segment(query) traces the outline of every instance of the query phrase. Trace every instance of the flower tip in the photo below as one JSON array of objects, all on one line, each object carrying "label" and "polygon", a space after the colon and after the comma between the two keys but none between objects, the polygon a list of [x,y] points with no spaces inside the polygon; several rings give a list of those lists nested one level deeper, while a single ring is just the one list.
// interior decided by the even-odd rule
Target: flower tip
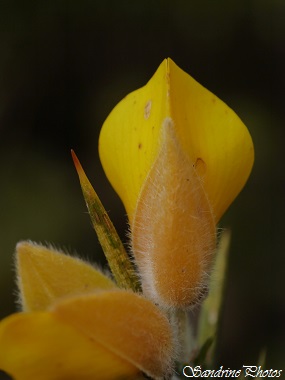
[{"label": "flower tip", "polygon": [[27,241],[21,241],[17,243],[16,246],[16,251],[17,253],[22,252],[27,252],[27,249],[26,249],[29,244]]},{"label": "flower tip", "polygon": [[52,304],[59,299],[66,296],[89,293],[97,289],[112,289],[116,287],[112,281],[102,273],[91,265],[75,257],[72,257],[51,247],[47,247],[28,241],[24,241],[17,244],[16,251],[16,265],[20,300],[23,311],[34,311],[45,310]]},{"label": "flower tip", "polygon": [[22,240],[24,241],[19,241],[16,245],[16,253],[19,266],[20,265],[22,265],[22,261],[20,260],[26,260],[21,256],[26,256],[26,259],[34,257],[38,255],[39,249],[40,246],[37,244],[31,241],[27,240]]}]

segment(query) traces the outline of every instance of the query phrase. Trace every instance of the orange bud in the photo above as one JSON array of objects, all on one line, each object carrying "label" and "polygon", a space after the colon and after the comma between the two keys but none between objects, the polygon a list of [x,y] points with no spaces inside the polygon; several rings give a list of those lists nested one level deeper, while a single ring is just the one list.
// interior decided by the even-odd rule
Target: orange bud
[{"label": "orange bud", "polygon": [[131,228],[132,232],[132,246],[137,265],[141,274],[144,293],[156,302],[166,307],[189,307],[201,300],[207,290],[207,285],[216,244],[215,222],[213,213],[203,186],[203,174],[204,164],[202,160],[192,163],[184,152],[176,136],[172,118],[166,118],[163,123],[160,151],[145,181],[137,203]]}]

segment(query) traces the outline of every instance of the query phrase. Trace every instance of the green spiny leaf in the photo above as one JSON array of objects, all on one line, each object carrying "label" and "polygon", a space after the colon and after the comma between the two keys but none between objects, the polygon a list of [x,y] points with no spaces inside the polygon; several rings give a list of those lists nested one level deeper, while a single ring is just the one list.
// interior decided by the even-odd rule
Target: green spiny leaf
[{"label": "green spiny leaf", "polygon": [[90,216],[93,225],[115,280],[119,287],[130,289],[136,292],[140,291],[140,286],[138,277],[131,262],[117,233],[115,228],[99,198],[88,179],[75,153],[72,150],[72,156],[79,178],[83,194]]}]

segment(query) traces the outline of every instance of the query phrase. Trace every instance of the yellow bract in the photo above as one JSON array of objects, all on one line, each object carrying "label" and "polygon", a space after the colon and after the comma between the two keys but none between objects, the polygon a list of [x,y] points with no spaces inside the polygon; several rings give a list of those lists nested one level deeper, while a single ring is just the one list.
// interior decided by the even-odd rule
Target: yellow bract
[{"label": "yellow bract", "polygon": [[99,153],[105,171],[110,181],[125,205],[131,224],[141,190],[144,182],[159,152],[161,141],[161,131],[163,123],[166,118],[171,118],[179,141],[189,160],[196,168],[203,181],[203,185],[214,213],[216,223],[243,187],[250,173],[253,164],[254,154],[252,141],[247,129],[240,119],[227,105],[183,71],[170,59],[165,59],[154,75],[146,85],[125,97],[112,111],[105,122],[101,131],[99,143]]},{"label": "yellow bract", "polygon": [[16,253],[16,261],[17,267],[18,283],[23,310],[28,311],[33,311],[46,310],[49,306],[60,298],[65,296],[86,293],[100,289],[109,289],[116,288],[116,285],[107,277],[94,267],[78,258],[75,258],[53,249],[29,242],[22,242],[17,244]]}]

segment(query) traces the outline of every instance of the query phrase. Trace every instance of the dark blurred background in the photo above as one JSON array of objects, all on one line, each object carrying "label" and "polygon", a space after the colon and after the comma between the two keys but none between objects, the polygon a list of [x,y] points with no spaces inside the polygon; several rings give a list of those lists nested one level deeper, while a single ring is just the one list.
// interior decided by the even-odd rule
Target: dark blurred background
[{"label": "dark blurred background", "polygon": [[102,123],[119,100],[148,81],[164,58],[169,56],[183,69],[232,107],[247,125],[255,143],[256,157],[254,169],[246,187],[223,218],[220,226],[232,228],[232,240],[224,310],[218,348],[218,363],[235,369],[244,364],[255,365],[261,348],[267,347],[267,368],[285,368],[285,294],[284,290],[285,260],[284,144],[283,104],[284,100],[284,70],[285,2],[260,0],[136,0],[104,0],[60,0],[38,1],[2,0],[0,4],[0,272],[0,318],[15,311],[15,287],[13,267],[13,251],[18,240],[29,239],[39,242],[50,242],[95,261],[102,261],[102,254],[88,216],[70,154],[71,147],[75,150],[118,230],[125,241],[126,222],[125,211],[106,179],[98,159],[97,142]]}]

